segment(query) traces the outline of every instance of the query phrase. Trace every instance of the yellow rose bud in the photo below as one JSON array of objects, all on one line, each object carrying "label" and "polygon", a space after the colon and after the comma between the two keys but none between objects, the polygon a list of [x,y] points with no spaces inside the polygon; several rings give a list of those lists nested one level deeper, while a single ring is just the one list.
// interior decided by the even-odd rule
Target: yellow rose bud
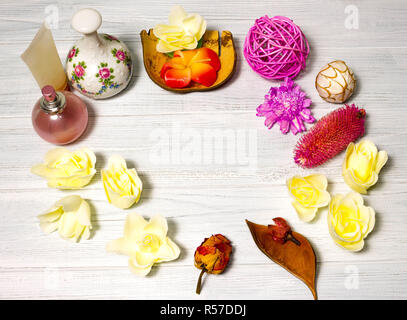
[{"label": "yellow rose bud", "polygon": [[126,161],[120,155],[114,155],[108,159],[108,169],[101,170],[101,174],[105,192],[109,202],[119,208],[124,209],[131,207],[134,203],[139,201],[142,189],[142,183],[135,169],[127,169]]},{"label": "yellow rose bud", "polygon": [[207,24],[205,20],[200,15],[194,14],[187,14],[181,6],[174,6],[169,17],[169,25],[159,24],[152,30],[154,34],[159,40],[156,48],[158,52],[166,53],[184,49],[195,49],[197,46],[199,41],[205,33]]},{"label": "yellow rose bud", "polygon": [[384,151],[378,152],[377,148],[374,143],[368,140],[364,140],[356,144],[350,143],[347,148],[345,157],[342,168],[342,172],[345,182],[355,191],[362,194],[366,194],[368,189],[377,182],[379,172],[386,163],[388,159],[388,154]]},{"label": "yellow rose bud", "polygon": [[87,148],[83,148],[74,152],[71,152],[64,148],[55,148],[46,153],[44,163],[35,165],[31,168],[31,172],[48,180],[48,186],[61,189],[80,189],[89,183],[96,172],[95,168],[96,158],[94,153]]},{"label": "yellow rose bud", "polygon": [[326,177],[320,174],[314,174],[305,177],[295,176],[287,180],[286,184],[290,193],[294,200],[292,204],[296,211],[300,219],[306,222],[310,222],[315,216],[318,208],[323,207],[328,205],[330,200],[330,196],[326,189],[328,183]]},{"label": "yellow rose bud", "polygon": [[344,196],[340,194],[334,195],[329,205],[328,222],[329,231],[335,243],[344,248],[351,251],[360,251],[364,245],[364,240],[374,227],[375,221],[375,212],[373,208],[365,206],[364,207],[362,195],[352,192]]},{"label": "yellow rose bud", "polygon": [[107,244],[106,249],[108,252],[112,252],[129,256],[128,264],[132,272],[141,276],[146,276],[150,271],[152,267],[155,263],[170,261],[177,259],[180,253],[179,247],[167,237],[168,226],[166,219],[158,215],[154,216],[147,222],[143,217],[138,214],[133,212],[127,216],[124,228],[124,237],[112,241]]},{"label": "yellow rose bud", "polygon": [[73,195],[62,198],[58,201],[49,209],[45,213],[38,216],[42,231],[48,234],[57,230],[59,234],[63,239],[75,242],[80,238],[83,239],[88,239],[90,235],[90,229],[92,229],[91,220],[91,211],[88,203],[78,195]]}]

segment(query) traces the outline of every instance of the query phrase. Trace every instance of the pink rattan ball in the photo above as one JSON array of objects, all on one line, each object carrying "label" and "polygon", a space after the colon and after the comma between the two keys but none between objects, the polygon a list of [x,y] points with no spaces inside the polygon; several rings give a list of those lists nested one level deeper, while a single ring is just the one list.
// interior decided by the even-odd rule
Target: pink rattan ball
[{"label": "pink rattan ball", "polygon": [[287,17],[277,16],[270,18],[267,15],[256,20],[254,26],[251,27],[245,39],[244,48],[244,55],[251,68],[265,78],[270,79],[281,79],[286,77],[295,78],[306,65],[306,59],[309,53],[309,45],[307,40],[300,28]]}]

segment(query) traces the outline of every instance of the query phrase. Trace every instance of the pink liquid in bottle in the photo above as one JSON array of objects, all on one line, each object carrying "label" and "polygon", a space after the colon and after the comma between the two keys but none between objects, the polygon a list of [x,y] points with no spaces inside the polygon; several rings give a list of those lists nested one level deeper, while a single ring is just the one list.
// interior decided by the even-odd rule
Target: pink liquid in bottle
[{"label": "pink liquid in bottle", "polygon": [[69,91],[56,92],[52,86],[44,86],[42,90],[43,97],[40,98],[35,105],[32,112],[32,120],[33,126],[38,135],[44,140],[54,144],[61,145],[68,144],[78,139],[84,132],[87,126],[88,120],[88,114],[86,104],[78,97]]}]

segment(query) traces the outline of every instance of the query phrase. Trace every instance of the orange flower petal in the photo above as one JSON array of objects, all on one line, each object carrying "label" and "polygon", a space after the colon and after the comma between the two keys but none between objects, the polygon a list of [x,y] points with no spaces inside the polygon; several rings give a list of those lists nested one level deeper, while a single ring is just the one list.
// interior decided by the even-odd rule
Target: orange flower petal
[{"label": "orange flower petal", "polygon": [[179,58],[184,62],[182,63],[186,66],[187,66],[197,53],[197,50],[196,49],[192,50],[182,50],[184,51],[178,50],[174,52],[174,58],[172,59]]},{"label": "orange flower petal", "polygon": [[189,68],[181,69],[177,69],[173,68],[175,69],[170,69],[165,73],[164,78],[165,82],[169,87],[176,88],[183,88],[187,86],[188,86],[191,81],[191,69]]},{"label": "orange flower petal", "polygon": [[217,76],[216,70],[210,65],[205,63],[195,63],[190,66],[192,80],[201,84],[208,87],[212,85],[216,80]]},{"label": "orange flower petal", "polygon": [[190,62],[191,66],[194,63],[206,63],[210,65],[217,71],[220,69],[221,65],[220,60],[216,52],[211,49],[204,47],[201,48],[196,50],[197,51],[195,55],[193,57]]},{"label": "orange flower petal", "polygon": [[172,59],[163,65],[163,66],[160,73],[161,78],[165,79],[164,78],[165,74],[169,69],[185,69],[185,67],[186,67],[181,58],[174,58]]}]

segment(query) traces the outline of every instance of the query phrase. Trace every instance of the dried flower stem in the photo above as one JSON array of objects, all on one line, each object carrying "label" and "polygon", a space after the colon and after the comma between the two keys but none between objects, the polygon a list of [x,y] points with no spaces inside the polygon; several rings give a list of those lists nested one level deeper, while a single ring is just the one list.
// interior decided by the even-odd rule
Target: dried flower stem
[{"label": "dried flower stem", "polygon": [[205,270],[207,269],[203,268],[199,276],[197,285],[196,290],[196,294],[200,294],[201,290],[202,282],[202,278],[203,274],[207,271]]},{"label": "dried flower stem", "polygon": [[286,239],[291,241],[297,245],[298,246],[302,245],[301,244],[301,242],[296,239],[292,234],[291,231],[287,236],[287,238]]}]

